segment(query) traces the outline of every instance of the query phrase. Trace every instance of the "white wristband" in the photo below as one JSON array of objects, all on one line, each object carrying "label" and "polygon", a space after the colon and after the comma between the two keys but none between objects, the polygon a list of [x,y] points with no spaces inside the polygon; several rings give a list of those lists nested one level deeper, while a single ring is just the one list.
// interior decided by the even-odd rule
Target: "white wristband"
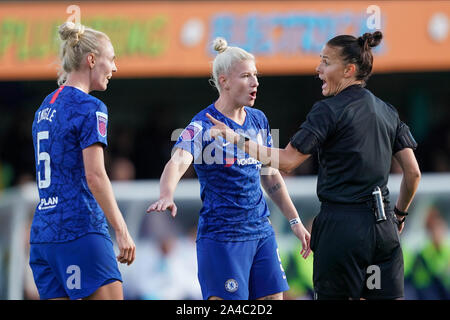
[{"label": "white wristband", "polygon": [[296,217],[298,218],[296,218],[289,220],[289,223],[291,227],[296,224],[302,223],[301,222],[300,218]]}]

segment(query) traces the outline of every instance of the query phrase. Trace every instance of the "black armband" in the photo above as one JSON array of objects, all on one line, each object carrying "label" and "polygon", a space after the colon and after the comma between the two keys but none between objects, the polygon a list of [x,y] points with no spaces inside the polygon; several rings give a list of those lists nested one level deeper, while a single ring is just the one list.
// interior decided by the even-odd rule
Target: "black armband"
[{"label": "black armband", "polygon": [[396,215],[404,217],[408,215],[408,212],[405,212],[401,211],[395,206],[394,208],[394,212]]},{"label": "black armband", "polygon": [[414,150],[416,149],[418,145],[411,133],[409,128],[406,124],[402,123],[400,129],[399,127],[398,132],[394,145],[393,150],[393,154],[394,154],[401,150],[406,148],[410,148]]},{"label": "black armband", "polygon": [[318,151],[318,149],[320,145],[319,141],[315,135],[310,131],[306,129],[300,129],[291,139],[290,141],[291,145],[297,149],[297,150],[303,154],[312,154]]}]

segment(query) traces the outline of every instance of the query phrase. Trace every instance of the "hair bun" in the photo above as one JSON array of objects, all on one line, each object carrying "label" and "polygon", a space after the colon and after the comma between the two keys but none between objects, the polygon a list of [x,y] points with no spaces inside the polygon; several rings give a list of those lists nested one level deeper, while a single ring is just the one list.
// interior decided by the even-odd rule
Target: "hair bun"
[{"label": "hair bun", "polygon": [[228,48],[228,44],[226,40],[225,39],[221,37],[218,37],[214,40],[213,45],[214,50],[218,52],[218,53],[222,53],[223,52]]},{"label": "hair bun", "polygon": [[375,47],[380,43],[383,36],[381,31],[376,31],[373,33],[365,33],[360,37],[357,39],[360,46],[367,50],[370,48]]},{"label": "hair bun", "polygon": [[68,41],[70,43],[74,46],[79,42],[81,36],[84,32],[85,28],[83,25],[79,24],[75,24],[72,22],[65,22],[60,26],[58,31],[59,31],[60,38],[64,41]]}]

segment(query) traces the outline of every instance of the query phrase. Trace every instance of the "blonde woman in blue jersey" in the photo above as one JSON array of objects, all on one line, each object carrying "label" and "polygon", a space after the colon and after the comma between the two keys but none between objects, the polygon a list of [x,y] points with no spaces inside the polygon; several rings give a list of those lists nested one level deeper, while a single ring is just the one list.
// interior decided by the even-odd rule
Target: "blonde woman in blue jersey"
[{"label": "blonde woman in blue jersey", "polygon": [[[46,97],[35,115],[32,131],[35,150],[36,172],[40,201],[34,214],[30,238],[30,264],[41,299],[123,299],[122,281],[117,262],[131,264],[135,258],[135,246],[115,199],[110,182],[105,170],[103,148],[107,146],[107,125],[108,115],[106,106],[99,100],[89,94],[92,90],[105,91],[113,72],[117,71],[113,46],[105,33],[68,22],[60,26],[62,71],[58,83],[62,86]],[[115,258],[106,218],[115,231],[115,236],[120,252]]]},{"label": "blonde woman in blue jersey", "polygon": [[214,125],[205,115],[209,113],[227,123],[231,128],[264,145],[271,146],[272,140],[267,119],[262,112],[254,108],[258,85],[257,72],[254,56],[239,47],[229,47],[223,38],[217,38],[212,46],[218,53],[213,63],[212,81],[219,92],[219,99],[197,114],[181,134],[175,145],[173,156],[166,165],[160,180],[160,198],[148,208],[147,212],[169,210],[174,218],[177,213],[177,207],[174,201],[174,191],[179,181],[192,162],[198,176],[201,188],[202,207],[199,218],[197,240],[198,277],[204,299],[221,299],[234,300],[257,299],[283,299],[283,292],[289,289],[280,259],[273,229],[268,218],[270,213],[261,186],[291,223],[292,230],[302,243],[303,249],[301,253],[305,259],[309,254],[309,234],[301,222],[298,214],[288,194],[283,178],[277,170],[269,168],[265,174],[261,174],[262,163],[222,139],[211,139],[208,129]]}]

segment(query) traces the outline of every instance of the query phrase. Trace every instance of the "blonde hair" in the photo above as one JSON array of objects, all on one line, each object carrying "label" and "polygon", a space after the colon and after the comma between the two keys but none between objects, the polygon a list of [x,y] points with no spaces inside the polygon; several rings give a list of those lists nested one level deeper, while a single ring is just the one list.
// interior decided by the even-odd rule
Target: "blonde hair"
[{"label": "blonde hair", "polygon": [[219,76],[223,74],[228,74],[234,63],[238,61],[255,60],[254,56],[243,49],[238,47],[234,47],[228,46],[227,42],[224,38],[218,37],[213,41],[213,49],[218,53],[216,57],[213,62],[212,73],[212,78],[210,79],[210,83],[215,86],[220,94]]},{"label": "blonde hair", "polygon": [[60,26],[58,30],[60,38],[62,41],[59,55],[61,63],[61,69],[58,73],[58,85],[61,85],[65,83],[68,74],[73,71],[79,70],[83,58],[89,53],[100,54],[101,52],[101,45],[100,40],[105,39],[110,41],[108,36],[104,33],[84,26],[80,24],[75,24],[71,22],[66,22]]}]

